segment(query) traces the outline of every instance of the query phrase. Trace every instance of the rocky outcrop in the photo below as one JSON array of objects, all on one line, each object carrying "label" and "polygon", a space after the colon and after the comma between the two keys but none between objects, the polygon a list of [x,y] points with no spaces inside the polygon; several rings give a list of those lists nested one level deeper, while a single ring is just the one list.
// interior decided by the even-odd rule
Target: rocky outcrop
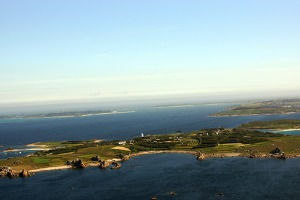
[{"label": "rocky outcrop", "polygon": [[32,175],[27,171],[24,170],[24,169],[20,172],[18,172],[7,166],[2,166],[4,167],[0,167],[0,177],[7,177],[11,178],[20,177],[28,177]]},{"label": "rocky outcrop", "polygon": [[129,160],[130,156],[129,155],[125,155],[121,153],[121,154],[118,155],[119,158],[124,161]]},{"label": "rocky outcrop", "polygon": [[204,154],[203,153],[199,153],[197,157],[197,160],[204,160],[206,158]]},{"label": "rocky outcrop", "polygon": [[0,175],[1,177],[5,177],[6,176],[11,178],[16,177],[20,176],[19,175],[16,171],[7,166],[2,166],[4,167],[0,167]]},{"label": "rocky outcrop", "polygon": [[28,177],[32,175],[27,171],[26,171],[23,169],[19,174],[20,177]]},{"label": "rocky outcrop", "polygon": [[282,154],[271,154],[271,157],[274,158],[285,160],[287,158],[284,153],[280,153]]},{"label": "rocky outcrop", "polygon": [[71,160],[67,161],[67,165],[71,165],[72,167],[78,169],[83,168],[87,167],[86,166],[83,162],[82,160],[77,158],[76,160],[70,161]]},{"label": "rocky outcrop", "polygon": [[125,155],[122,159],[124,161],[131,159],[130,158],[130,156],[129,155]]},{"label": "rocky outcrop", "polygon": [[278,147],[274,149],[269,153],[271,153],[271,157],[274,158],[285,160],[287,157],[286,157],[284,152],[280,149]]},{"label": "rocky outcrop", "polygon": [[250,158],[256,158],[257,157],[256,154],[251,154],[247,157]]},{"label": "rocky outcrop", "polygon": [[102,161],[101,159],[99,162],[99,168],[104,169],[110,166],[110,163],[108,161],[104,160]]},{"label": "rocky outcrop", "polygon": [[121,164],[117,162],[114,162],[111,164],[115,166],[111,167],[111,169],[117,169],[121,168]]}]

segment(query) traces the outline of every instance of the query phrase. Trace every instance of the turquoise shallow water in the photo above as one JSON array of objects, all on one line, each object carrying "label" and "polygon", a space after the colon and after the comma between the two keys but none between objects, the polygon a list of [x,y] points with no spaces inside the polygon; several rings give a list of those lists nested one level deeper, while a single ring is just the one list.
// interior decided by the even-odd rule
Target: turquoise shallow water
[{"label": "turquoise shallow water", "polygon": [[[241,199],[258,200],[262,199],[269,200],[279,199],[288,200],[292,200],[299,199],[300,193],[299,187],[300,183],[300,159],[290,159],[285,161],[272,159],[255,159],[239,158],[209,159],[202,161],[197,161],[194,156],[190,155],[176,154],[161,154],[157,155],[148,155],[136,157],[123,163],[121,169],[117,170],[101,170],[98,168],[89,168],[82,170],[69,170],[45,172],[37,174],[33,177],[22,179],[0,179],[0,198],[8,200],[11,199],[68,199],[72,200],[87,199],[101,199],[105,200],[116,199],[150,199],[155,196],[159,199],[226,199],[230,200]],[[176,195],[170,195],[170,191],[176,193]]]},{"label": "turquoise shallow water", "polygon": [[291,131],[273,131],[276,133],[288,134],[293,135],[300,135],[300,130],[293,130]]}]

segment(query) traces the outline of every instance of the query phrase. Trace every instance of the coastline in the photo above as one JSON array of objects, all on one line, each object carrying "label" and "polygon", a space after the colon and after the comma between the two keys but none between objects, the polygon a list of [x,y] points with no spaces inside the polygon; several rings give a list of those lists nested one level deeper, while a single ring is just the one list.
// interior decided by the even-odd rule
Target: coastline
[{"label": "coastline", "polygon": [[300,112],[289,112],[285,113],[273,113],[257,114],[235,114],[231,115],[213,114],[207,116],[210,117],[233,117],[248,116],[256,116],[260,115],[262,116],[277,115],[284,115],[295,114],[300,113]]},{"label": "coastline", "polygon": [[300,131],[300,127],[299,129],[268,129],[270,130],[278,132],[283,132],[296,131]]},{"label": "coastline", "polygon": [[[161,151],[146,151],[135,153],[130,154],[124,159],[115,158],[106,160],[109,163],[116,162],[120,162],[125,161],[137,156],[146,155],[161,154],[165,153],[166,154],[188,154],[195,155],[195,156],[200,153],[196,151],[185,151],[167,150],[163,150]],[[74,169],[72,166],[68,165],[60,165],[62,166],[49,167],[36,169],[32,169],[28,170],[29,173],[33,173],[40,172],[56,170]],[[211,155],[207,154],[207,158],[212,158],[231,157],[239,157],[240,155],[240,153],[226,153],[222,154],[217,154]],[[99,163],[92,162],[88,162],[87,164],[86,162],[86,167],[98,167],[99,165]]]},{"label": "coastline", "polygon": [[[106,160],[106,163],[107,162],[111,164],[114,162],[121,162],[129,160],[134,157],[145,155],[162,154],[190,154],[196,156],[201,152],[197,151],[190,151],[178,150],[180,151],[172,150],[163,150],[159,151],[146,151],[135,153],[130,154],[126,156],[125,155],[125,159],[115,158]],[[271,154],[257,154],[256,153],[254,157],[251,157],[251,154],[235,153],[231,153],[226,152],[222,153],[215,153],[203,154],[205,155],[205,159],[222,158],[230,158],[235,157],[248,158],[252,159],[253,158],[261,158],[265,159],[274,158]],[[56,170],[74,169],[75,168],[69,165],[60,165],[62,166],[49,167],[36,169],[32,169],[28,170],[29,173],[33,173],[40,172]],[[87,162],[85,167],[99,167],[99,163],[95,162]],[[294,155],[287,155],[286,158],[300,158],[300,154],[296,154]]]}]

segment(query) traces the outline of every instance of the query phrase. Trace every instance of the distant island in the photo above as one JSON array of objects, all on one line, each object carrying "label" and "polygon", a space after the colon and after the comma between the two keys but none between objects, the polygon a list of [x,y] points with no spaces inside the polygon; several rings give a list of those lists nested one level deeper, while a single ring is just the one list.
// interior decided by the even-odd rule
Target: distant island
[{"label": "distant island", "polygon": [[[199,161],[208,158],[214,158],[233,157],[238,156],[252,158],[275,158],[284,159],[300,156],[300,151],[299,147],[300,141],[300,136],[294,135],[286,135],[269,132],[264,132],[253,129],[256,128],[276,127],[280,126],[281,121],[271,121],[264,124],[256,124],[259,122],[252,122],[233,129],[227,129],[222,127],[211,129],[205,129],[189,133],[175,132],[177,133],[158,135],[144,135],[129,140],[119,141],[120,140],[110,141],[93,140],[87,141],[70,141],[48,142],[42,142],[29,145],[29,146],[44,149],[26,157],[10,158],[0,160],[0,176],[17,177],[24,177],[29,176],[35,172],[58,169],[79,168],[84,168],[88,166],[94,166],[103,169],[107,168],[116,169],[122,167],[120,162],[139,155],[161,153],[182,153],[193,154]],[[284,128],[294,128],[299,126],[299,120],[292,121],[284,121]]]},{"label": "distant island", "polygon": [[93,116],[97,115],[110,114],[114,114],[129,113],[134,111],[120,111],[102,110],[97,110],[95,111],[89,110],[87,111],[70,111],[58,112],[42,114],[30,114],[24,115],[26,114],[16,115],[4,115],[0,116],[0,119],[18,119],[37,118],[59,118],[78,117]]},{"label": "distant island", "polygon": [[267,130],[265,129],[274,130],[300,130],[300,120],[284,119],[280,119],[282,120],[263,121],[254,121],[244,124],[241,125],[237,128],[244,129],[262,129]]},{"label": "distant island", "polygon": [[274,100],[258,102],[247,104],[236,106],[229,107],[227,110],[217,113],[210,115],[213,116],[237,116],[258,115],[266,115],[283,114],[300,113],[300,99],[285,99],[281,100]]}]

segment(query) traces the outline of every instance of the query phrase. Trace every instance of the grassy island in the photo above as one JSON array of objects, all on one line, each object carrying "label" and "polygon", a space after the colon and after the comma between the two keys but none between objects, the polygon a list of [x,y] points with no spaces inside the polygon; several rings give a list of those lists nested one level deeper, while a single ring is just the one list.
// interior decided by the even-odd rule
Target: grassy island
[{"label": "grassy island", "polygon": [[255,121],[244,124],[243,124],[238,128],[245,129],[262,129],[279,130],[294,130],[294,129],[298,130],[299,129],[300,131],[300,120],[286,119],[282,120],[278,120],[266,121]]},{"label": "grassy island", "polygon": [[[189,133],[176,133],[160,135],[147,135],[143,137],[138,137],[131,140],[123,141],[102,141],[98,140],[82,141],[74,141],[44,142],[30,145],[46,149],[43,151],[39,151],[32,155],[23,157],[0,160],[0,166],[5,166],[17,171],[24,171],[35,172],[53,169],[60,169],[73,167],[74,160],[80,161],[80,166],[93,166],[99,166],[99,162],[107,162],[109,166],[112,162],[117,161],[125,160],[137,155],[152,153],[188,153],[198,155],[203,153],[207,157],[220,157],[233,156],[256,157],[268,157],[274,148],[278,147],[285,153],[286,157],[294,157],[300,155],[300,136],[292,136],[267,132],[262,132],[248,128],[254,128],[248,124],[232,129],[219,128],[211,129],[205,129]],[[275,120],[274,124],[280,123]],[[259,122],[251,122],[254,124]]]},{"label": "grassy island", "polygon": [[213,114],[210,116],[237,116],[258,115],[267,115],[282,114],[299,113],[300,111],[300,99],[286,99],[282,100],[275,100],[258,102],[247,104],[230,107],[226,110],[218,113]]}]

